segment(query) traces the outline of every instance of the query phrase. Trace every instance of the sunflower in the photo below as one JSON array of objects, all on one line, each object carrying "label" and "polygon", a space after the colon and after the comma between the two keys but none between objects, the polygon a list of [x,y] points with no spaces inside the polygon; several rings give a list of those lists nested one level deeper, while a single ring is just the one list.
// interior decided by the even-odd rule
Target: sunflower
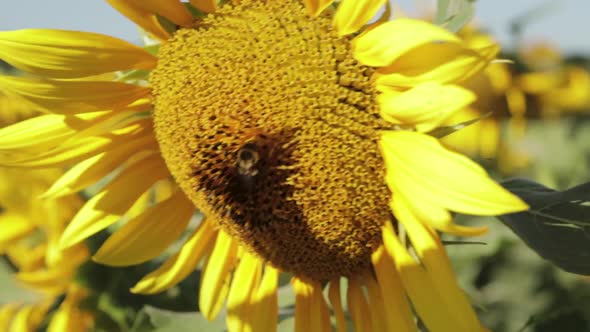
[{"label": "sunflower", "polygon": [[[462,123],[470,123],[467,127],[443,138],[442,142],[468,155],[494,161],[499,170],[506,174],[512,173],[517,169],[524,167],[528,161],[525,153],[516,149],[507,142],[523,137],[526,125],[526,97],[520,86],[516,84],[512,69],[515,65],[501,62],[494,62],[481,71],[459,84],[477,94],[477,99],[474,103],[455,113],[444,123],[450,126]],[[470,46],[497,44],[495,40],[481,28],[472,25],[468,25],[459,31],[458,35]],[[506,124],[509,130],[503,129]]]},{"label": "sunflower", "polygon": [[[277,290],[279,273],[290,274],[296,296],[295,331],[329,331],[331,313],[335,318],[337,331],[346,331],[345,298],[356,331],[418,330],[415,315],[431,331],[475,331],[483,328],[454,277],[437,231],[470,236],[487,230],[453,224],[451,211],[477,215],[495,215],[524,210],[528,207],[489,178],[481,167],[463,156],[445,149],[431,133],[447,118],[476,99],[473,93],[454,84],[484,69],[499,50],[494,44],[470,48],[452,33],[423,21],[407,19],[388,20],[389,7],[375,18],[387,1],[364,0],[322,1],[230,1],[192,0],[188,2],[109,0],[110,4],[146,31],[150,46],[141,48],[108,36],[91,33],[36,29],[0,33],[0,59],[37,76],[28,78],[1,77],[0,86],[8,93],[18,95],[51,114],[16,124],[0,133],[0,148],[6,156],[2,163],[16,167],[34,168],[72,166],[45,195],[57,197],[79,191],[109,175],[112,179],[82,207],[66,229],[60,243],[66,249],[124,218],[126,222],[95,252],[94,261],[115,266],[134,265],[157,257],[184,232],[196,209],[205,217],[180,248],[130,290],[137,293],[157,293],[174,286],[201,265],[199,310],[207,319],[214,319],[226,304],[228,331],[275,331],[278,318]],[[159,185],[172,186],[171,193],[134,217],[125,215],[137,199]],[[87,81],[84,77],[118,70],[116,81]],[[331,308],[321,291],[326,287]]]},{"label": "sunflower", "polygon": [[517,56],[526,69],[515,80],[520,89],[535,101],[530,111],[532,116],[542,115],[547,116],[569,113],[584,112],[590,108],[590,73],[584,68],[578,65],[567,63],[558,49],[547,43],[536,43],[520,49]]},{"label": "sunflower", "polygon": [[[75,284],[73,280],[78,267],[89,258],[89,252],[83,243],[64,250],[59,247],[59,239],[69,221],[82,204],[81,200],[75,196],[64,197],[54,200],[44,200],[38,199],[62,173],[56,170],[20,170],[0,168],[0,240],[0,255],[4,256],[16,270],[15,277],[20,284],[35,291],[34,300],[8,303],[0,305],[0,331],[29,331],[38,329],[43,323],[45,315],[50,312],[55,303],[59,304],[47,326],[48,331],[76,331],[85,330],[91,322],[90,315],[79,310],[76,305],[86,296],[86,290]],[[38,115],[29,106],[18,99],[0,94],[0,128],[16,122]],[[58,299],[64,295],[63,301]]]}]

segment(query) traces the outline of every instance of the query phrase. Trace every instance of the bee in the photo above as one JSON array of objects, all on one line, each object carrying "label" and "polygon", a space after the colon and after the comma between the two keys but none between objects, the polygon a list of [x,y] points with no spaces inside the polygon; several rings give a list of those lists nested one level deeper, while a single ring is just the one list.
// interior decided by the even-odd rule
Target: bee
[{"label": "bee", "polygon": [[257,175],[258,173],[257,165],[260,159],[259,149],[257,144],[254,142],[250,142],[245,144],[238,150],[237,155],[237,169],[239,174],[244,176],[253,177]]},{"label": "bee", "polygon": [[252,178],[261,173],[262,161],[267,162],[271,156],[274,144],[272,140],[268,134],[262,130],[257,128],[246,128],[240,138],[240,146],[236,153],[236,168],[239,175],[246,178]]}]

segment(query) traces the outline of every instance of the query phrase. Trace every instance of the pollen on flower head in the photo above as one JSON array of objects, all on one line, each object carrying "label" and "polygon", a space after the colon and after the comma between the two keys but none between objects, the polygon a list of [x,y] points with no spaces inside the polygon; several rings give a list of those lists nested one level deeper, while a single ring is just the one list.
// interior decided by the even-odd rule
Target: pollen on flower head
[{"label": "pollen on flower head", "polygon": [[378,148],[378,129],[388,125],[380,118],[372,76],[373,69],[358,63],[352,57],[349,37],[338,37],[331,24],[333,14],[329,9],[317,18],[310,17],[299,0],[278,1],[241,1],[239,5],[225,5],[217,12],[196,23],[194,27],[179,30],[169,42],[161,47],[157,68],[150,77],[155,99],[154,121],[157,139],[169,168],[181,187],[199,209],[248,248],[281,269],[317,280],[349,275],[369,267],[371,253],[380,243],[380,227],[390,216],[388,205],[390,193],[384,181],[384,164]]}]

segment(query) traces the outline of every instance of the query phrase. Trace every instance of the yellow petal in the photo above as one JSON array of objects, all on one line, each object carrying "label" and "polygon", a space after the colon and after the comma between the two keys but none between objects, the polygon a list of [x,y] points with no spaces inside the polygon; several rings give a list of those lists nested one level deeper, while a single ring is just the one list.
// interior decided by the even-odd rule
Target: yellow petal
[{"label": "yellow petal", "polygon": [[534,94],[538,94],[545,93],[557,88],[563,81],[563,77],[559,73],[551,72],[531,72],[520,74],[516,79],[515,84],[523,91],[527,93]]},{"label": "yellow petal", "polygon": [[47,248],[46,244],[42,244],[38,245],[33,248],[29,246],[19,243],[11,246],[7,249],[6,254],[14,265],[18,268],[19,271],[31,271],[43,268],[45,264],[45,260],[46,256]]},{"label": "yellow petal", "polygon": [[268,264],[266,264],[263,277],[261,283],[253,297],[253,304],[256,305],[256,310],[252,319],[251,320],[251,332],[262,331],[267,331],[271,332],[277,330],[278,318],[279,314],[278,309],[278,292],[277,294],[278,285],[279,271]]},{"label": "yellow petal", "polygon": [[[480,127],[483,119],[439,139],[445,146],[449,146],[469,156],[478,156],[480,136]],[[444,126],[452,126],[457,124],[475,119],[481,116],[481,112],[475,109],[468,107],[457,112],[445,122]]]},{"label": "yellow petal", "polygon": [[372,262],[384,303],[384,307],[386,314],[387,326],[392,327],[401,332],[418,332],[417,327],[415,323],[413,314],[405,293],[399,276],[394,264],[392,257],[388,255],[384,247],[380,246],[372,255]]},{"label": "yellow petal", "polygon": [[86,316],[79,308],[81,299],[85,297],[85,293],[68,293],[59,307],[54,313],[47,328],[47,332],[83,331],[87,331],[90,327]]},{"label": "yellow petal", "polygon": [[[360,281],[355,276],[349,279],[347,296],[347,300],[349,311],[355,326],[355,331],[362,332],[369,332],[373,331],[373,328],[369,306],[367,300],[361,287]],[[375,327],[375,331],[383,331],[385,330],[380,330]]]},{"label": "yellow petal", "polygon": [[543,97],[543,102],[558,108],[571,111],[587,110],[590,106],[590,73],[585,68],[569,65],[564,70],[564,81],[560,87],[551,91]]},{"label": "yellow petal", "polygon": [[218,10],[218,0],[190,0],[190,3],[194,6],[201,11],[205,13],[212,13]]},{"label": "yellow petal", "polygon": [[8,94],[22,97],[34,106],[55,114],[74,114],[122,108],[141,98],[146,97],[149,93],[149,88],[119,82],[105,81],[76,81],[54,80],[35,78],[28,78],[4,76],[0,76],[0,87]]},{"label": "yellow petal", "polygon": [[373,18],[381,7],[385,4],[386,0],[341,0],[333,20],[333,25],[340,37],[341,36],[347,35],[358,31]]},{"label": "yellow petal", "polygon": [[442,28],[421,20],[400,18],[380,25],[355,38],[353,42],[353,55],[357,60],[365,65],[375,67],[385,67],[393,64],[398,58],[417,47],[429,44],[444,42],[450,42],[459,43],[460,39],[448,31]]},{"label": "yellow petal", "polygon": [[17,214],[4,211],[0,216],[0,229],[2,230],[0,233],[0,253],[3,253],[8,245],[10,245],[12,242],[22,238],[32,233],[36,228],[36,226],[30,222],[30,220],[24,216]]},{"label": "yellow petal", "polygon": [[80,242],[99,231],[109,226],[120,219],[140,196],[155,182],[170,175],[162,159],[156,155],[151,155],[136,162],[125,169],[114,179],[110,183],[105,186],[101,192],[93,196],[80,210],[72,220],[63,233],[60,243],[62,248],[69,247]]},{"label": "yellow petal", "polygon": [[177,25],[184,26],[189,26],[193,20],[192,16],[186,7],[178,0],[127,0],[126,2],[131,6],[135,7],[149,13],[161,15]]},{"label": "yellow petal", "polygon": [[134,293],[153,294],[158,293],[175,285],[192,273],[200,261],[205,256],[212,250],[217,234],[210,222],[203,220],[199,226],[184,244],[179,252],[165,261],[165,263],[156,270],[148,274],[135,285],[130,291]]},{"label": "yellow petal", "polygon": [[150,142],[134,140],[121,145],[121,146],[101,153],[83,161],[73,166],[58,179],[41,197],[44,198],[55,198],[60,197],[74,193],[95,183],[96,183],[125,162],[139,151],[148,154],[153,152],[144,150]]},{"label": "yellow petal", "polygon": [[397,325],[389,326],[388,313],[385,306],[385,302],[380,288],[376,281],[372,275],[366,274],[363,279],[363,283],[365,286],[367,291],[368,305],[370,314],[372,321],[372,325],[376,331],[387,331],[398,330]]},{"label": "yellow petal", "polygon": [[468,226],[464,226],[454,223],[451,213],[443,207],[438,207],[428,203],[429,202],[412,202],[412,204],[408,203],[410,198],[400,195],[399,195],[392,201],[397,202],[406,202],[407,208],[419,218],[423,223],[431,226],[440,231],[459,236],[478,236],[487,233],[489,227],[483,226],[478,227]]},{"label": "yellow petal", "polygon": [[91,125],[78,131],[73,135],[64,140],[61,144],[67,144],[73,141],[92,136],[108,135],[108,134],[116,132],[120,129],[127,128],[133,127],[136,124],[143,124],[143,127],[147,128],[151,128],[152,125],[149,118],[148,118],[143,114],[136,111],[141,108],[145,113],[151,109],[151,105],[143,105],[140,107],[133,107],[133,110],[106,112],[106,114],[90,122]]},{"label": "yellow petal", "polygon": [[307,284],[299,279],[294,277],[291,281],[292,286],[295,293],[295,332],[302,332],[311,331],[312,327],[311,318],[312,315],[311,310],[311,304],[309,298],[311,292]]},{"label": "yellow petal", "polygon": [[91,125],[97,119],[104,115],[104,112],[97,112],[70,116],[50,114],[37,116],[0,129],[0,150],[24,150],[32,152],[37,152],[45,151],[57,145],[76,133],[74,132],[81,130]]},{"label": "yellow petal", "polygon": [[53,294],[58,294],[63,292],[67,287],[74,275],[74,271],[70,268],[55,268],[53,269],[38,270],[29,272],[20,272],[16,275],[16,279],[27,286],[36,290]]},{"label": "yellow petal", "polygon": [[134,69],[153,69],[158,59],[141,48],[125,41],[112,37],[95,33],[72,31],[40,29],[25,29],[27,30],[8,31],[0,32],[0,58],[13,66],[17,68],[37,75],[58,78],[69,78],[90,76],[119,70]]},{"label": "yellow petal", "polygon": [[262,262],[255,256],[246,252],[241,258],[233,277],[227,300],[227,312],[226,321],[228,330],[233,331],[245,331],[247,326],[252,324],[253,312],[254,306],[251,301],[252,294],[255,292],[260,281],[262,269]]},{"label": "yellow petal", "polygon": [[80,139],[67,141],[67,143],[60,145],[43,153],[21,156],[18,158],[4,158],[0,159],[0,165],[12,167],[42,168],[67,166],[120,146],[123,144],[129,144],[148,145],[154,141],[153,135],[145,125],[149,120],[139,122],[112,134],[96,137],[87,137]]},{"label": "yellow petal", "polygon": [[402,203],[394,205],[394,213],[396,217],[404,226],[425,270],[431,277],[432,283],[445,302],[447,307],[452,308],[451,312],[454,316],[454,320],[460,321],[462,325],[468,327],[465,331],[475,331],[479,330],[479,322],[467,298],[464,293],[459,287],[444,248],[435,232],[423,225],[409,209]]},{"label": "yellow petal", "polygon": [[4,166],[13,167],[40,168],[57,167],[61,167],[73,164],[81,160],[83,160],[106,150],[112,145],[114,141],[110,139],[101,137],[93,137],[79,140],[72,144],[49,150],[48,152],[33,157],[21,158],[15,158],[16,160],[9,158],[3,158],[4,160],[0,161],[0,165]]},{"label": "yellow petal", "polygon": [[340,277],[329,282],[329,287],[328,296],[333,309],[334,315],[336,322],[336,332],[347,332],[347,321],[344,312],[342,304],[340,286]]},{"label": "yellow petal", "polygon": [[206,319],[212,320],[216,317],[226,299],[229,289],[231,277],[231,272],[236,262],[237,254],[237,243],[227,233],[220,231],[214,248],[202,273],[199,300],[199,308]]},{"label": "yellow petal", "polygon": [[511,87],[506,93],[506,99],[508,106],[508,108],[512,116],[524,116],[526,111],[527,107],[526,97],[523,91],[515,87]]},{"label": "yellow petal", "polygon": [[13,318],[15,315],[18,309],[19,304],[15,304],[9,303],[11,304],[6,304],[0,305],[0,331],[9,331],[9,329],[12,323]]},{"label": "yellow petal", "polygon": [[128,222],[107,239],[93,257],[94,261],[102,264],[114,266],[125,266],[139,264],[154,258],[160,254],[182,234],[195,210],[194,204],[178,189],[170,198],[152,207]]},{"label": "yellow petal", "polygon": [[481,130],[480,135],[480,156],[487,159],[495,158],[497,156],[500,140],[501,142],[500,133],[501,129],[499,124],[496,119],[484,119],[480,121],[480,126]]},{"label": "yellow petal", "polygon": [[20,308],[17,312],[13,318],[12,323],[10,329],[6,332],[32,332],[36,330],[40,326],[36,326],[41,322],[36,322],[34,318],[35,313],[35,309],[33,305],[27,305]]},{"label": "yellow petal", "polygon": [[442,208],[466,214],[481,215],[496,215],[516,212],[528,209],[528,206],[517,197],[508,192],[487,176],[485,170],[475,163],[464,156],[446,149],[433,137],[419,133],[404,131],[382,133],[381,148],[387,170],[386,181],[393,193],[394,198],[398,193],[412,199],[411,203],[421,201],[421,209],[430,205],[436,208]]},{"label": "yellow petal", "polygon": [[296,296],[295,313],[295,332],[321,332],[330,330],[329,310],[322,294],[322,286],[317,282],[303,280],[294,276],[291,282]]},{"label": "yellow petal", "polygon": [[383,228],[383,237],[384,245],[389,255],[393,258],[405,289],[412,301],[414,307],[421,319],[429,330],[434,331],[477,331],[473,329],[468,329],[466,325],[463,325],[464,321],[458,321],[455,319],[456,315],[451,312],[457,308],[449,306],[431,280],[437,276],[428,274],[422,267],[420,263],[413,258],[402,245],[391,228],[387,226]]},{"label": "yellow petal", "polygon": [[169,39],[171,36],[160,24],[155,14],[150,12],[149,12],[132,4],[127,0],[106,0],[111,6],[146,31],[162,41]]},{"label": "yellow petal", "polygon": [[[433,81],[441,83],[455,83],[463,81],[485,68],[499,51],[499,46],[493,45],[479,49],[470,49],[461,43],[451,42],[440,42],[419,46],[401,56],[389,66],[379,69],[376,83],[379,90],[383,87],[402,89],[411,87],[423,82]],[[436,57],[431,56],[436,53]]]},{"label": "yellow petal", "polygon": [[389,92],[385,92],[378,96],[382,117],[390,122],[415,126],[418,131],[423,132],[427,132],[439,126],[447,119],[456,112],[473,102],[476,98],[474,93],[466,89],[453,85],[443,85],[433,82],[425,82],[403,93]]},{"label": "yellow petal", "polygon": [[326,8],[331,5],[334,1],[332,0],[303,0],[304,4],[309,12],[312,16],[317,16]]}]

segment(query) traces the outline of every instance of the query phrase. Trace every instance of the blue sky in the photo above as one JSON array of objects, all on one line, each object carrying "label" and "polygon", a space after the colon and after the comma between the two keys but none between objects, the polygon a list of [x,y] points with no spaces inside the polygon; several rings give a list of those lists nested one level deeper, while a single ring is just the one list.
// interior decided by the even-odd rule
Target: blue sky
[{"label": "blue sky", "polygon": [[[489,29],[504,44],[509,45],[510,39],[508,31],[509,23],[512,19],[541,4],[549,2],[553,3],[550,13],[530,24],[524,33],[525,40],[532,42],[542,40],[546,40],[558,46],[566,52],[583,52],[590,55],[590,20],[587,16],[590,12],[590,0],[478,0],[476,4],[477,12],[476,20]],[[0,6],[0,30],[8,30],[26,28],[57,28],[98,32],[107,34],[131,41],[138,41],[138,36],[136,27],[111,8],[102,0],[71,0],[31,1],[14,1],[2,0],[5,4]],[[425,3],[431,0],[393,0],[407,11],[415,13],[416,3]]]}]

